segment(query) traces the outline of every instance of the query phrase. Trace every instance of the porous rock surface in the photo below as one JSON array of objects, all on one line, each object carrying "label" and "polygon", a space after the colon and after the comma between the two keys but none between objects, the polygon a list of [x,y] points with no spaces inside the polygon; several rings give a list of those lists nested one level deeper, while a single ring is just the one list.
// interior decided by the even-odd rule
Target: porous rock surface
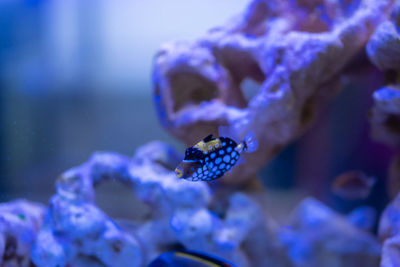
[{"label": "porous rock surface", "polygon": [[[211,133],[225,135],[240,141],[250,134],[258,142],[258,150],[244,155],[246,164],[235,167],[232,171],[222,182],[233,183],[242,183],[251,177],[286,145],[305,131],[326,100],[331,98],[340,87],[339,78],[345,67],[362,50],[377,25],[386,15],[392,4],[393,0],[369,0],[331,1],[313,0],[307,1],[253,0],[245,11],[224,25],[210,30],[204,36],[192,41],[180,41],[168,43],[161,47],[154,60],[153,80],[154,86],[154,99],[159,118],[165,129],[189,146]],[[249,79],[261,84],[258,93],[247,100],[240,87]]]},{"label": "porous rock surface", "polygon": [[[371,37],[367,45],[367,53],[372,63],[385,73],[386,79],[386,85],[374,92],[373,96],[374,104],[371,114],[371,120],[372,136],[376,139],[396,149],[400,148],[400,33],[399,29],[400,25],[400,1],[396,1],[392,9],[390,18],[379,25]],[[400,194],[400,154],[393,158],[389,169],[387,187],[389,195],[393,200],[382,213],[379,224],[379,237],[383,244],[381,267],[392,267],[400,265],[400,255],[399,251],[400,245]]]},{"label": "porous rock surface", "polygon": [[[144,266],[168,248],[178,246],[216,254],[233,262],[240,266],[252,266],[256,259],[251,248],[253,242],[246,242],[251,239],[258,243],[258,248],[262,250],[263,254],[274,251],[276,244],[263,242],[271,235],[271,229],[266,225],[260,206],[243,193],[236,193],[230,196],[227,205],[224,209],[224,216],[218,216],[210,210],[211,193],[208,185],[203,182],[192,182],[176,178],[173,169],[182,157],[174,149],[161,142],[155,141],[138,149],[133,159],[115,153],[99,152],[93,154],[89,161],[62,174],[57,181],[57,194],[53,196],[48,207],[45,220],[32,251],[33,262],[38,266],[61,266],[87,264],[106,266]],[[118,181],[131,188],[135,197],[143,203],[149,206],[150,216],[131,223],[125,221],[120,225],[118,221],[109,217],[94,204],[95,195],[94,186],[108,180]],[[135,226],[124,227],[131,224]]]},{"label": "porous rock surface", "polygon": [[9,202],[0,204],[0,266],[8,267],[19,266],[23,267],[31,265],[30,253],[31,247],[34,243],[38,232],[42,224],[45,207],[38,203],[31,202],[24,200],[16,200]]},{"label": "porous rock surface", "polygon": [[[374,222],[373,210],[366,207],[355,210],[347,217],[339,214],[320,202],[312,198],[305,199],[294,210],[286,226],[279,226],[249,193],[232,192],[225,197],[215,194],[207,183],[186,181],[175,177],[172,166],[182,157],[166,144],[159,142],[152,142],[138,149],[133,159],[116,153],[104,152],[94,153],[88,162],[64,172],[56,181],[57,192],[50,200],[46,211],[41,206],[36,214],[39,219],[45,214],[43,223],[37,218],[32,237],[20,254],[29,264],[29,258],[37,266],[145,266],[161,253],[178,247],[205,252],[225,258],[238,266],[275,266],[279,267],[316,266],[376,266],[380,258],[380,244],[369,231]],[[149,206],[150,214],[133,221],[112,219],[95,205],[95,186],[108,180],[120,182],[129,187],[137,200]],[[18,212],[14,212],[12,224],[18,225]],[[0,243],[0,252],[4,250],[4,242]],[[25,235],[21,232],[19,237],[23,239]],[[29,208],[31,213],[36,210]],[[8,203],[2,206],[12,206]]]}]

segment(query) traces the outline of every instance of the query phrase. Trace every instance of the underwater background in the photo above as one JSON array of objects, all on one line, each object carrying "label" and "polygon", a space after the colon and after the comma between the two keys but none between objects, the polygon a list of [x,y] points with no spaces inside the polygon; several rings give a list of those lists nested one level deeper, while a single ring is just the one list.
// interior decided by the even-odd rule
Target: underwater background
[{"label": "underwater background", "polygon": [[[1,159],[0,200],[5,201],[26,196],[33,200],[46,202],[54,192],[54,179],[63,171],[86,160],[94,150],[112,150],[130,156],[139,146],[156,139],[168,142],[181,149],[185,147],[165,132],[159,124],[152,99],[151,70],[153,56],[161,44],[172,39],[193,38],[216,24],[220,24],[245,7],[248,1],[220,1],[216,4],[211,1],[144,1],[120,1],[113,3],[106,1],[84,1],[52,2],[51,1],[2,1],[0,10],[1,28],[1,120]],[[114,190],[124,190],[123,186]]]},{"label": "underwater background", "polygon": [[[181,133],[168,133],[154,95],[155,73],[157,53],[164,43],[181,40],[192,42],[218,25],[223,25],[245,10],[262,10],[256,5],[264,1],[235,0],[207,1],[160,0],[140,1],[133,0],[109,1],[78,1],[4,0],[0,4],[0,203],[6,203],[16,199],[25,199],[48,206],[63,180],[64,171],[87,161],[95,151],[109,151],[135,158],[135,164],[141,165],[137,151],[151,141],[159,140],[172,147],[182,156],[187,144],[185,138],[175,138]],[[388,192],[388,169],[397,149],[371,137],[371,110],[374,105],[373,92],[394,80],[392,70],[386,71],[371,62],[364,43],[363,48],[355,52],[348,64],[340,69],[341,90],[318,110],[315,121],[288,144],[284,144],[275,156],[257,171],[263,189],[263,211],[280,224],[286,224],[286,219],[304,198],[310,197],[321,202],[339,215],[345,216],[358,207],[366,206],[374,208],[377,218],[368,231],[376,235],[381,214],[392,198]],[[133,220],[148,212],[147,208],[133,196],[131,188],[113,178],[96,188],[95,205],[113,219]],[[352,170],[358,170],[375,179],[375,183],[366,199],[349,200],[334,194],[332,184],[337,176]],[[305,7],[322,16],[329,1],[288,1],[282,10],[293,10],[293,17],[308,17]],[[397,23],[398,1],[384,1],[388,6],[370,30],[382,21],[391,19]],[[374,6],[373,1],[338,1],[332,1],[351,15],[363,6]],[[239,84],[248,100],[255,96],[262,86],[262,82],[248,79]],[[302,260],[288,263],[280,253],[275,260],[284,266],[318,266]],[[220,253],[219,255],[240,266],[260,266],[245,260]],[[228,188],[228,195],[249,190],[246,186],[231,187],[221,182],[216,187]],[[306,249],[296,247],[295,251],[288,249],[288,259],[296,258],[296,253],[307,254]],[[162,145],[155,145],[142,153],[147,157],[151,150],[164,149]],[[272,1],[269,7],[274,21],[280,12],[274,9]],[[286,232],[278,238],[285,248],[291,246],[286,244]],[[166,246],[151,253],[173,250],[174,246]],[[156,256],[148,257],[136,266],[141,266]],[[37,266],[51,266],[37,259]],[[164,208],[150,206],[154,213]],[[81,261],[70,266],[86,266]],[[352,266],[336,263],[328,266]],[[186,238],[179,246],[185,247]],[[104,260],[103,265],[113,267]],[[49,214],[44,221],[49,224]],[[141,248],[142,258],[146,254]],[[280,244],[273,248],[279,250]],[[211,211],[218,213],[215,207]]]}]

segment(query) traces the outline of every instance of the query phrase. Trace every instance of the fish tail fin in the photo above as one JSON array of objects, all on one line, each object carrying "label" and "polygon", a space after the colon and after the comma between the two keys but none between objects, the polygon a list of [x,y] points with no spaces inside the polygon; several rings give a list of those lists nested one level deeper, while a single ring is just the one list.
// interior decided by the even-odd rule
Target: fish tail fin
[{"label": "fish tail fin", "polygon": [[245,140],[243,140],[243,151],[247,152],[246,151],[248,150],[248,146]]},{"label": "fish tail fin", "polygon": [[258,148],[258,142],[256,139],[255,133],[252,131],[245,136],[242,142],[243,144],[243,151],[246,151],[247,153],[251,153],[256,151]]},{"label": "fish tail fin", "polygon": [[[242,144],[243,148],[239,147],[239,149],[240,149],[247,152],[247,153],[251,153],[257,150],[258,148],[258,142],[255,135],[254,131],[249,131],[244,137],[239,145]],[[242,134],[234,133],[231,128],[227,125],[222,125],[218,128],[219,132],[219,136],[227,136],[232,138],[235,140],[241,140],[240,136],[244,136]]]}]

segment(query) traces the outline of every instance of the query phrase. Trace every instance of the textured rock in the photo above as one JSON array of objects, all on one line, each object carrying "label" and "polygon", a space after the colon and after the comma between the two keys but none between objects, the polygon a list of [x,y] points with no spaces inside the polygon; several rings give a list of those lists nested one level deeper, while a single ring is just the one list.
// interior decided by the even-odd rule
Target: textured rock
[{"label": "textured rock", "polygon": [[44,207],[40,204],[30,202],[23,200],[16,200],[11,202],[0,204],[0,266],[30,266],[30,253],[31,247],[35,241],[40,227],[42,223],[44,211]]},{"label": "textured rock", "polygon": [[[374,64],[382,70],[391,70],[400,71],[400,34],[398,28],[400,25],[399,21],[395,22],[397,18],[394,18],[395,21],[386,21],[379,25],[374,33],[371,37],[368,43],[367,48],[367,52],[369,57]],[[400,15],[395,13],[393,16],[398,16]]]},{"label": "textured rock", "polygon": [[373,94],[374,104],[372,111],[371,122],[372,132],[372,136],[376,139],[387,144],[392,146],[399,147],[400,145],[400,87],[394,85],[381,88]]},{"label": "textured rock", "polygon": [[94,205],[94,186],[106,180],[117,180],[126,184],[131,183],[131,177],[128,171],[130,159],[115,153],[97,152],[92,156],[88,162],[64,172],[57,180],[57,193],[50,201],[44,224],[39,233],[38,240],[44,242],[36,242],[32,250],[32,260],[38,266],[65,266],[69,265],[78,266],[141,266],[143,261],[143,253],[137,240],[129,233],[119,228],[115,222]]},{"label": "textured rock", "polygon": [[62,266],[73,265],[75,261],[81,261],[82,257],[86,257],[85,263],[89,264],[100,264],[107,266],[135,266],[141,266],[142,260],[142,253],[138,243],[130,234],[119,229],[114,222],[95,206],[91,203],[85,202],[76,203],[57,195],[51,199],[44,224],[39,234],[38,240],[32,249],[32,260],[38,266]]},{"label": "textured rock", "polygon": [[355,209],[349,214],[348,214],[347,218],[349,221],[351,223],[358,228],[367,231],[371,231],[374,226],[376,222],[376,218],[377,214],[376,210],[372,207],[366,206],[362,206]]},{"label": "textured rock", "polygon": [[382,256],[381,267],[395,267],[400,265],[400,236],[398,235],[391,238],[387,239],[384,243],[382,250]]},{"label": "textured rock", "polygon": [[292,214],[288,226],[282,229],[280,233],[280,239],[287,249],[287,252],[294,266],[378,266],[380,258],[380,246],[373,235],[357,228],[344,217],[338,214],[320,202],[311,198],[307,198],[301,202]]},{"label": "textured rock", "polygon": [[[169,146],[160,142],[153,142],[138,149],[132,160],[116,153],[98,152],[92,155],[89,161],[62,174],[57,180],[57,194],[52,197],[48,208],[45,222],[39,233],[38,241],[32,250],[33,262],[39,266],[62,266],[87,264],[109,266],[140,266],[148,263],[167,249],[178,245],[187,248],[211,253],[229,260],[240,266],[252,266],[256,263],[263,267],[265,254],[271,255],[271,259],[280,260],[272,253],[277,250],[276,245],[265,240],[274,239],[272,231],[263,216],[260,207],[246,195],[239,193],[231,195],[223,217],[215,215],[209,208],[211,201],[211,190],[205,182],[192,182],[176,178],[173,170],[182,156]],[[150,207],[151,215],[147,218],[141,218],[136,222],[115,222],[94,205],[94,187],[106,180],[118,181],[132,188],[135,197]],[[254,247],[249,240],[255,240],[259,251],[253,254]],[[284,258],[284,253],[279,254]]]},{"label": "textured rock", "polygon": [[386,239],[400,234],[400,195],[398,194],[394,200],[387,206],[381,215],[379,225],[378,233],[379,237],[382,241]]},{"label": "textured rock", "polygon": [[400,244],[400,194],[398,194],[394,200],[386,207],[381,216],[379,224],[378,233],[380,239],[383,243],[382,256],[381,267],[392,267],[400,265],[400,250],[399,252]]},{"label": "textured rock", "polygon": [[389,196],[393,199],[400,191],[400,155],[398,155],[393,158],[391,163],[390,165],[388,178],[387,185],[387,190],[389,194]]},{"label": "textured rock", "polygon": [[[225,25],[211,30],[205,35],[191,42],[181,41],[165,44],[156,55],[153,74],[155,104],[162,124],[168,131],[188,145],[192,145],[210,133],[227,135],[240,141],[249,134],[254,135],[258,143],[258,150],[245,156],[246,163],[232,169],[232,173],[223,179],[222,182],[240,183],[252,176],[272,157],[304,131],[318,112],[318,108],[338,90],[338,76],[355,55],[361,51],[375,27],[383,19],[393,0],[377,0],[351,1],[350,5],[343,1],[269,1],[253,0],[245,12]],[[251,79],[261,84],[257,94],[248,101],[240,88],[246,79]],[[226,126],[223,130],[218,126]]]},{"label": "textured rock", "polygon": [[371,121],[372,127],[372,134],[376,139],[389,145],[399,147],[400,145],[400,57],[400,35],[399,31],[400,23],[400,2],[396,1],[392,11],[391,18],[379,25],[369,41],[367,47],[367,52],[371,61],[379,68],[386,71],[388,78],[388,85],[379,89],[373,94],[374,104],[372,111]]}]

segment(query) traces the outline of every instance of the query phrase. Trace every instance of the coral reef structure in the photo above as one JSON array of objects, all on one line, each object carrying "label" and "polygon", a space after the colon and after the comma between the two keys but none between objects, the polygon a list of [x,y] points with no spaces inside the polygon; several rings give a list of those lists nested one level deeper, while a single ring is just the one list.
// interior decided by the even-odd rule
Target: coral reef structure
[{"label": "coral reef structure", "polygon": [[[24,243],[16,259],[23,259],[28,264],[30,259],[37,266],[145,266],[161,253],[177,247],[211,253],[226,259],[239,266],[353,266],[361,262],[363,266],[375,266],[380,259],[380,243],[369,231],[374,222],[374,216],[371,208],[365,207],[355,210],[346,217],[337,213],[317,200],[310,198],[306,199],[295,208],[287,224],[279,226],[261,207],[259,203],[248,193],[236,192],[231,194],[225,199],[213,193],[210,187],[204,182],[191,182],[176,178],[172,168],[181,156],[166,144],[156,141],[139,148],[132,159],[115,153],[105,152],[95,152],[88,162],[64,172],[57,180],[57,192],[51,199],[45,211],[43,207],[25,202],[21,202],[30,210],[10,209],[11,224],[15,229],[19,225],[16,221],[20,220],[23,213],[26,219],[32,217],[31,237],[28,243]],[[133,221],[122,221],[110,218],[94,204],[95,194],[95,186],[108,180],[120,182],[132,189],[135,198],[149,207],[150,213]],[[15,232],[15,240],[26,240],[25,232]],[[3,255],[10,255],[10,244],[5,251]],[[12,202],[1,207],[12,207],[16,204]],[[43,224],[41,219],[45,213]]]},{"label": "coral reef structure", "polygon": [[[109,152],[95,152],[88,161],[61,174],[56,183],[56,192],[46,207],[26,201],[14,201],[0,205],[0,266],[131,266],[144,267],[161,253],[179,248],[208,252],[228,260],[239,266],[315,267],[320,266],[377,266],[380,261],[382,267],[399,266],[400,229],[399,156],[394,159],[390,172],[391,193],[394,198],[380,218],[378,236],[370,233],[375,223],[376,211],[370,207],[359,207],[347,215],[339,214],[324,204],[310,197],[299,203],[286,223],[278,225],[251,191],[238,191],[233,187],[189,181],[175,177],[174,169],[183,157],[168,145],[157,140],[138,149],[133,158]],[[389,0],[308,0],[292,0],[284,1],[253,0],[245,12],[222,27],[212,29],[204,36],[191,42],[180,41],[164,45],[156,55],[154,69],[154,99],[162,125],[171,133],[190,146],[210,133],[223,134],[240,140],[251,134],[258,143],[258,150],[246,155],[246,163],[235,167],[230,175],[222,180],[230,183],[247,183],[266,161],[306,130],[320,109],[339,89],[339,78],[353,58],[365,48],[371,61],[387,75],[389,83],[375,92],[371,121],[373,134],[377,139],[397,148],[400,143],[400,78],[399,39],[400,3]],[[149,209],[147,213],[132,220],[120,220],[112,218],[95,205],[95,187],[106,181],[119,182],[131,189],[136,201]],[[248,100],[242,90],[249,79],[261,84],[257,93]],[[133,214],[142,214],[137,210],[132,210]]]},{"label": "coral reef structure", "polygon": [[36,242],[37,234],[42,224],[45,207],[39,203],[35,203],[24,200],[17,200],[6,203],[0,204],[0,266],[8,267],[17,266],[30,266],[31,262],[30,253],[32,245]]},{"label": "coral reef structure", "polygon": [[[221,181],[232,183],[242,183],[247,179],[254,176],[261,167],[291,141],[300,135],[308,126],[325,102],[335,94],[340,87],[339,77],[355,56],[363,50],[367,41],[380,21],[385,19],[393,0],[311,1],[285,1],[253,0],[246,11],[225,25],[212,29],[203,36],[193,41],[181,41],[169,43],[161,47],[155,59],[153,75],[155,104],[162,124],[165,129],[188,145],[192,145],[203,137],[211,133],[217,135],[222,133],[220,126],[224,126],[223,131],[224,135],[241,140],[249,134],[254,135],[259,145],[258,150],[246,155],[246,164],[232,169],[231,177],[226,177]],[[261,84],[257,94],[247,100],[241,88],[249,79]]]},{"label": "coral reef structure", "polygon": [[[400,34],[399,30],[400,24],[400,1],[396,1],[391,13],[390,18],[379,25],[371,37],[367,45],[367,53],[372,63],[385,73],[387,84],[373,93],[374,104],[371,117],[372,134],[374,138],[386,144],[395,148],[400,148]],[[400,230],[399,226],[400,210],[400,155],[396,155],[393,159],[389,170],[387,186],[389,195],[393,198],[392,202],[388,205],[382,214],[379,224],[379,237],[383,244],[381,267],[386,267],[397,266],[400,262]]]},{"label": "coral reef structure", "polygon": [[[94,154],[89,161],[62,174],[57,181],[57,194],[51,198],[44,222],[32,251],[33,262],[38,266],[60,266],[84,264],[96,264],[110,266],[142,266],[152,260],[167,248],[179,245],[186,248],[209,252],[230,260],[241,266],[252,266],[252,254],[264,255],[269,252],[273,260],[275,245],[264,240],[269,240],[272,230],[268,228],[259,205],[242,193],[234,193],[229,199],[224,216],[217,216],[208,208],[211,200],[210,190],[207,184],[202,182],[194,183],[176,178],[172,168],[176,163],[176,159],[180,158],[172,148],[160,142],[153,142],[139,149],[132,160],[114,153],[100,152]],[[119,181],[132,188],[135,197],[150,207],[151,216],[132,222],[133,227],[125,228],[126,222],[121,225],[107,216],[94,205],[94,186],[106,180]],[[253,248],[257,243],[257,249]]]},{"label": "coral reef structure", "polygon": [[[280,231],[279,237],[286,246],[287,253],[292,261],[293,266],[356,266],[378,266],[380,259],[380,244],[372,234],[364,230],[356,224],[352,224],[351,216],[348,218],[338,214],[322,203],[312,198],[305,198],[293,211],[288,225]],[[354,211],[366,218],[368,209]],[[373,218],[368,224],[374,223]]]}]

